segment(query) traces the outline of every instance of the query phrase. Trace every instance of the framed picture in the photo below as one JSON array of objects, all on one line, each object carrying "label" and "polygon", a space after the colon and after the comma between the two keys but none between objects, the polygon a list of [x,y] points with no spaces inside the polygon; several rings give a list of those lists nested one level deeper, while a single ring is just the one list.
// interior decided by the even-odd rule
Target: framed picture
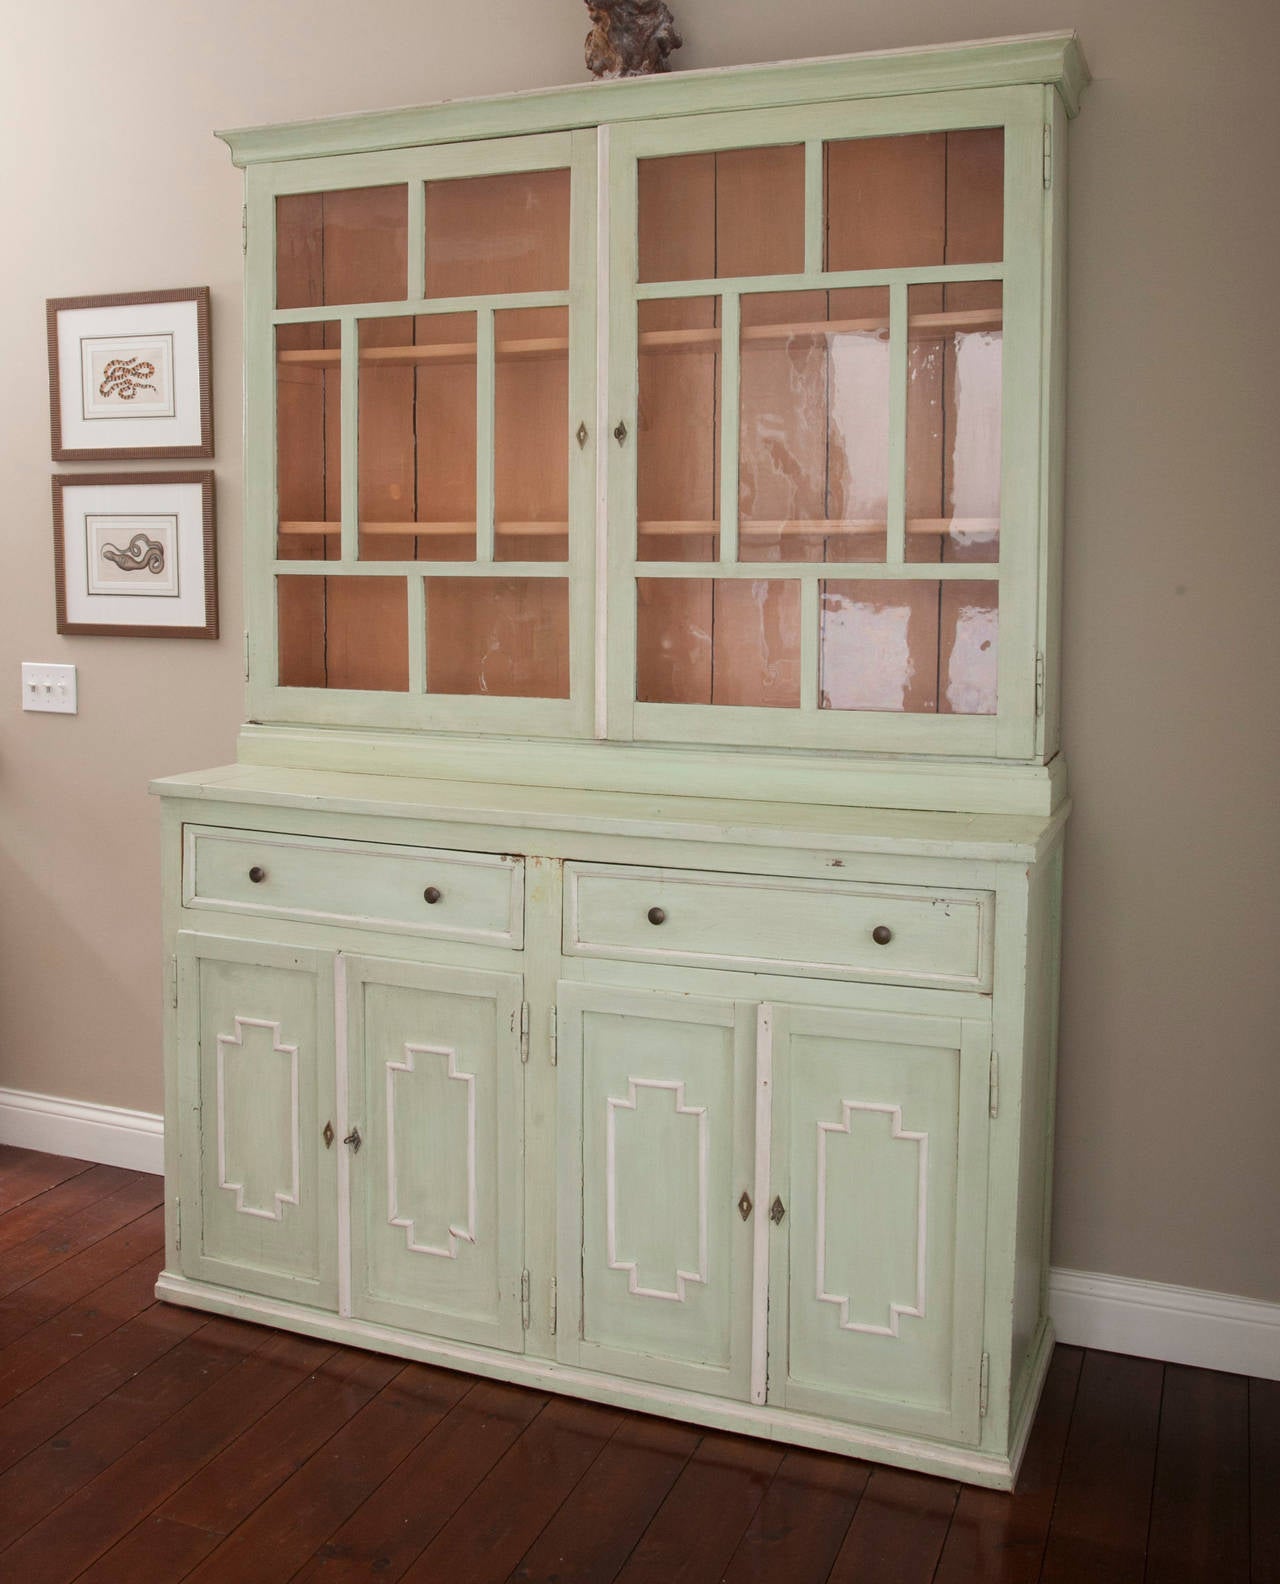
[{"label": "framed picture", "polygon": [[70,474],[53,477],[57,631],[68,635],[217,638],[218,628],[213,472]]},{"label": "framed picture", "polygon": [[213,456],[208,287],[56,299],[47,301],[52,457],[58,461],[122,459],[202,458]]}]

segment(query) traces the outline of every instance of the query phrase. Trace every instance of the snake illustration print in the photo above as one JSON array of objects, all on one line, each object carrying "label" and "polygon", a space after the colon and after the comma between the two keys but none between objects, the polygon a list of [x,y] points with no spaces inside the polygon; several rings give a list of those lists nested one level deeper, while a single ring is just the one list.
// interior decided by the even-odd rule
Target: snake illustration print
[{"label": "snake illustration print", "polygon": [[133,536],[126,548],[122,550],[110,544],[103,545],[101,554],[121,569],[128,572],[144,570],[157,574],[163,572],[165,565],[165,546],[159,541],[153,540],[146,533],[140,532]]},{"label": "snake illustration print", "polygon": [[111,358],[103,368],[103,376],[98,393],[104,397],[116,396],[120,401],[131,401],[143,390],[155,391],[156,386],[149,382],[156,374],[155,364],[143,358],[135,356],[127,358]]}]

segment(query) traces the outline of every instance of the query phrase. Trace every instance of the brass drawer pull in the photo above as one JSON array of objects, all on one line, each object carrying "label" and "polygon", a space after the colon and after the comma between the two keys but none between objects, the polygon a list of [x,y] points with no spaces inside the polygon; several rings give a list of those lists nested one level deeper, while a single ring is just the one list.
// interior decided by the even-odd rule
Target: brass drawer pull
[{"label": "brass drawer pull", "polygon": [[251,867],[248,873],[248,877],[252,883],[259,884],[265,881],[267,877],[267,871],[261,866],[256,865]]},{"label": "brass drawer pull", "polygon": [[647,915],[648,921],[655,926],[661,925],[666,920],[666,914],[664,909],[658,906],[654,906],[649,909]]},{"label": "brass drawer pull", "polygon": [[424,891],[424,900],[429,904],[433,905],[439,902],[442,898],[443,892],[435,886],[428,886]]},{"label": "brass drawer pull", "polygon": [[887,925],[877,925],[872,932],[872,938],[875,943],[882,946],[889,944],[892,939],[892,931]]}]

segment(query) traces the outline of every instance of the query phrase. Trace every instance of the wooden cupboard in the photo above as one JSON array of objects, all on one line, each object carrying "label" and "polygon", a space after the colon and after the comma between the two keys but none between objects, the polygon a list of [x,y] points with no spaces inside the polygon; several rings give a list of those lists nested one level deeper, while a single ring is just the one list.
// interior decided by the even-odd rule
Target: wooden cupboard
[{"label": "wooden cupboard", "polygon": [[1072,35],[608,84],[224,135],[246,171],[246,518],[248,715],[237,765],[165,780],[170,1230],[164,1297],[616,1402],[1002,1485],[1012,1480],[1053,1343],[1045,1306],[1061,835],[1067,809],[1057,724],[1065,124],[1087,79]]}]

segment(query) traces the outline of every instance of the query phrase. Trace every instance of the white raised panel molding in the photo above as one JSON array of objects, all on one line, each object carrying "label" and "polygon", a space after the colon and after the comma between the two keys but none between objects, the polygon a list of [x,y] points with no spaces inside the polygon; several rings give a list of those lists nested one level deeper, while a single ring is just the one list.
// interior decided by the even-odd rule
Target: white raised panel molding
[{"label": "white raised panel molding", "polygon": [[[236,1212],[279,1222],[283,1220],[283,1204],[299,1205],[300,1192],[300,1127],[298,1046],[281,1043],[282,1025],[277,1021],[235,1016],[235,1034],[217,1036],[216,1080],[217,1094],[218,1187],[236,1194]],[[244,1184],[229,1182],[226,1157],[225,1054],[227,1048],[233,1046],[244,1049],[243,1031],[247,1028],[256,1028],[272,1032],[272,1053],[288,1056],[290,1066],[290,1128],[291,1182],[288,1191],[274,1191],[275,1209],[246,1205]]]},{"label": "white raised panel molding", "polygon": [[[413,1252],[456,1260],[459,1240],[474,1244],[476,1240],[477,1210],[476,1125],[475,1074],[458,1072],[456,1048],[406,1043],[404,1047],[405,1061],[386,1063],[387,1187],[389,1225],[406,1231],[406,1247]],[[413,1218],[400,1214],[398,1205],[395,1115],[395,1082],[397,1073],[412,1074],[417,1071],[415,1057],[432,1056],[445,1060],[447,1080],[463,1083],[466,1089],[467,1224],[465,1228],[451,1225],[447,1229],[447,1246],[429,1245],[415,1241],[416,1226]]]},{"label": "white raised panel molding", "polygon": [[[686,1282],[692,1281],[705,1284],[708,1278],[708,1169],[709,1143],[706,1107],[686,1107],[683,1082],[667,1080],[647,1080],[628,1077],[628,1098],[607,1100],[606,1145],[606,1193],[607,1259],[609,1268],[627,1273],[629,1294],[684,1303]],[[674,1291],[639,1286],[637,1262],[620,1259],[617,1252],[616,1217],[617,1196],[616,1177],[616,1115],[619,1110],[637,1111],[637,1091],[642,1088],[671,1092],[674,1097],[674,1114],[697,1117],[698,1131],[698,1240],[699,1258],[697,1271],[676,1270]]]},{"label": "white raised panel molding", "polygon": [[[840,1328],[852,1331],[898,1338],[901,1316],[923,1317],[925,1312],[926,1284],[928,1156],[928,1133],[903,1130],[901,1107],[880,1103],[852,1102],[845,1100],[842,1104],[842,1120],[839,1124],[818,1123],[816,1266],[816,1299],[840,1308]],[[851,1118],[854,1111],[887,1115],[891,1120],[891,1139],[916,1143],[918,1158],[916,1261],[916,1294],[912,1304],[889,1303],[890,1323],[884,1326],[849,1321],[850,1295],[832,1294],[826,1290],[827,1177],[827,1136],[838,1133],[851,1138]]]}]

